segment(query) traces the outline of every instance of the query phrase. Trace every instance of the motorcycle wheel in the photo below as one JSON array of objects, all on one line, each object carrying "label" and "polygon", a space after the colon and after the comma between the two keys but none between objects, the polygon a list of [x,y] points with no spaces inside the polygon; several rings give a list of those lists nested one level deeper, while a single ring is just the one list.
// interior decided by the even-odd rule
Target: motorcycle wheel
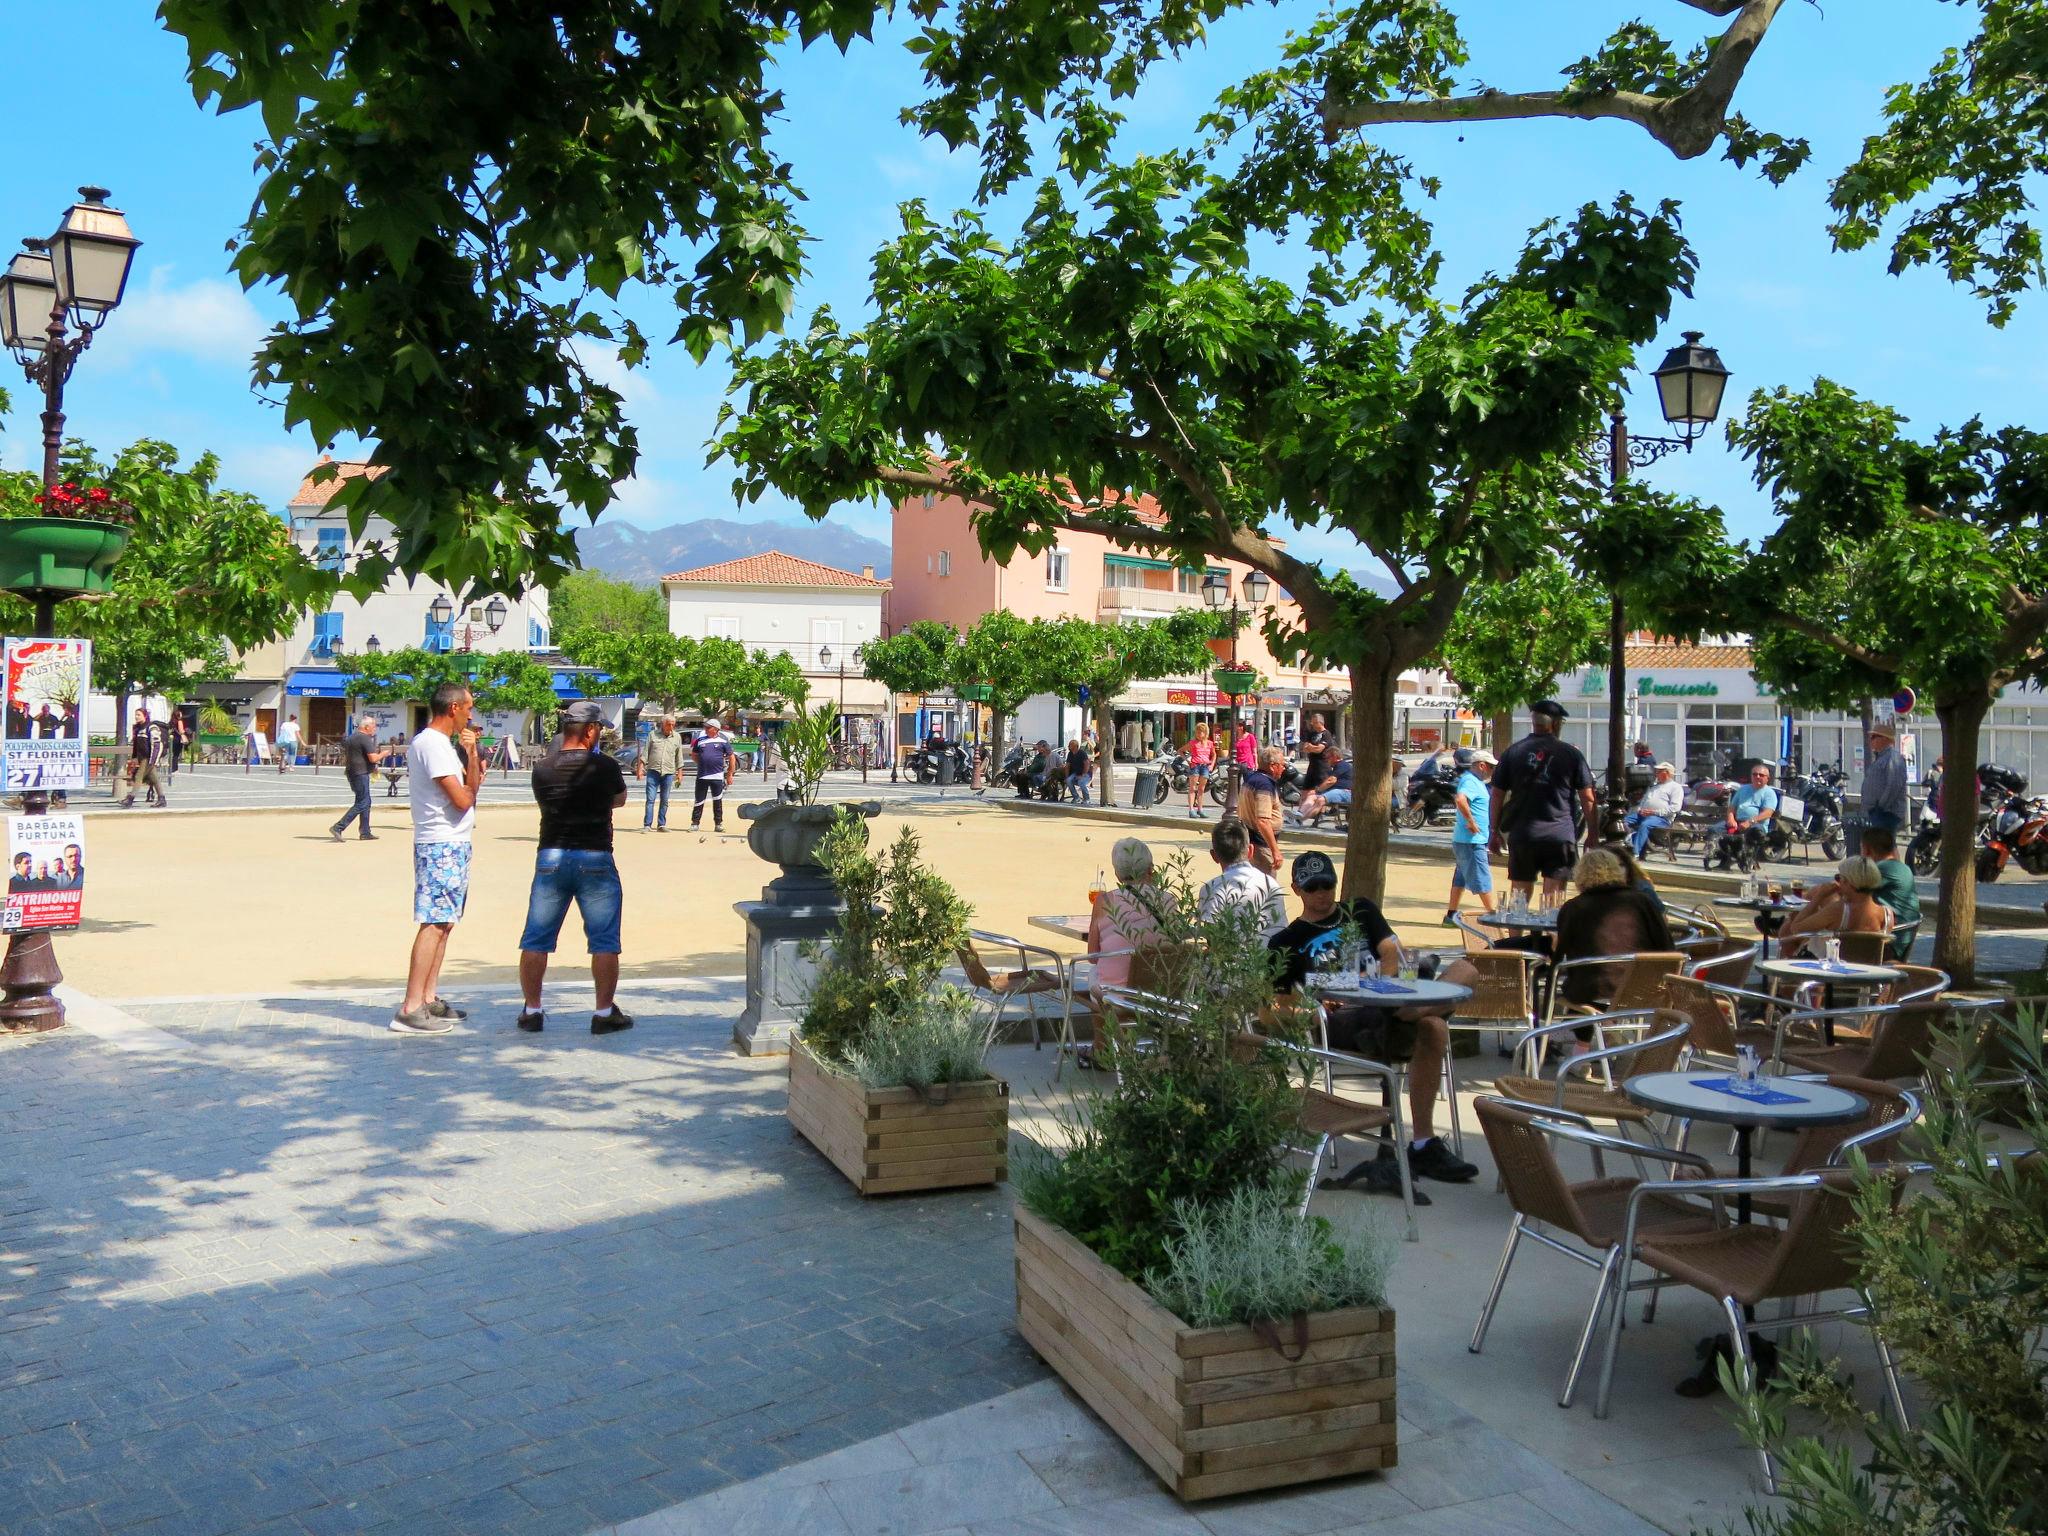
[{"label": "motorcycle wheel", "polygon": [[1160,775],[1156,782],[1155,797],[1155,804],[1164,804],[1169,797],[1170,789],[1165,775]]},{"label": "motorcycle wheel", "polygon": [[1925,876],[1933,874],[1938,864],[1938,844],[1932,843],[1921,844],[1917,842],[1909,847],[1906,858],[1909,868],[1916,876]]},{"label": "motorcycle wheel", "polygon": [[1402,826],[1409,829],[1422,829],[1429,819],[1427,809],[1419,804],[1406,807],[1400,812],[1399,821]]},{"label": "motorcycle wheel", "polygon": [[1218,806],[1225,805],[1227,797],[1227,777],[1211,774],[1208,783],[1208,797]]},{"label": "motorcycle wheel", "polygon": [[2001,871],[2001,864],[1996,851],[1990,848],[1980,848],[1976,857],[1976,879],[1981,884],[1995,883]]},{"label": "motorcycle wheel", "polygon": [[1831,862],[1839,862],[1843,855],[1843,845],[1839,836],[1822,836],[1821,845],[1825,859]]}]

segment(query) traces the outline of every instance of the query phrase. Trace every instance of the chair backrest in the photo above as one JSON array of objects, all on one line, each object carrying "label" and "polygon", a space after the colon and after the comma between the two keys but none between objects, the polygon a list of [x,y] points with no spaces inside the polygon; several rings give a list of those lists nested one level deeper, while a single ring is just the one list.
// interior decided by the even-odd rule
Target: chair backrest
[{"label": "chair backrest", "polygon": [[1883,1126],[1893,1126],[1895,1134],[1862,1144],[1863,1155],[1875,1164],[1892,1159],[1897,1140],[1918,1117],[1919,1105],[1900,1090],[1884,1082],[1843,1075],[1829,1075],[1825,1080],[1828,1085],[1858,1094],[1867,1100],[1871,1109],[1862,1119],[1847,1124],[1812,1128],[1799,1133],[1780,1172],[1787,1175],[1822,1171],[1844,1141]]},{"label": "chair backrest", "polygon": [[972,938],[963,940],[956,948],[956,954],[971,989],[990,992],[994,986],[993,977],[979,954]]},{"label": "chair backrest", "polygon": [[1474,1107],[1512,1208],[1519,1214],[1590,1241],[1585,1220],[1557,1158],[1551,1140],[1536,1124],[1543,1113],[1543,1108],[1489,1095],[1478,1100]]},{"label": "chair backrest", "polygon": [[1489,952],[1492,948],[1493,938],[1481,929],[1461,916],[1454,916],[1453,921],[1459,933],[1465,952],[1469,954]]},{"label": "chair backrest", "polygon": [[1736,1048],[1736,1024],[1729,1001],[1713,992],[1706,981],[1693,976],[1673,975],[1665,981],[1665,995],[1670,1009],[1685,1016],[1692,1028],[1687,1043],[1695,1052],[1722,1057],[1732,1056]]},{"label": "chair backrest", "polygon": [[1665,980],[1682,970],[1686,958],[1682,953],[1645,951],[1635,954],[1620,970],[1620,975],[1608,1005],[1613,1010],[1663,1006],[1665,999]]},{"label": "chair backrest", "polygon": [[1756,942],[1724,935],[1712,951],[1699,950],[1692,953],[1688,974],[1703,980],[1731,986],[1745,985],[1760,948]]},{"label": "chair backrest", "polygon": [[1477,973],[1472,983],[1473,997],[1457,1005],[1456,1016],[1467,1021],[1496,1020],[1527,1025],[1533,1014],[1532,974],[1536,957],[1531,952],[1516,950],[1488,950],[1468,954],[1464,961]]},{"label": "chair backrest", "polygon": [[1914,1002],[1937,998],[1950,988],[1951,976],[1937,968],[1910,964],[1902,964],[1897,967],[1903,974],[1886,988],[1883,994],[1886,1001],[1900,1003]]},{"label": "chair backrest", "polygon": [[[1820,1172],[1821,1188],[1797,1194],[1766,1274],[1755,1277],[1741,1299],[1752,1302],[1831,1291],[1855,1285],[1858,1270],[1855,1240],[1849,1230],[1855,1219],[1855,1176],[1849,1169]],[[1903,1190],[1903,1177],[1890,1176],[1894,1201]]]},{"label": "chair backrest", "polygon": [[1871,1045],[1857,1075],[1877,1081],[1924,1077],[1926,1069],[1924,1060],[1934,1029],[1947,1026],[1952,1010],[1936,1001],[1908,1005],[1877,1016]]},{"label": "chair backrest", "polygon": [[1129,985],[1133,990],[1173,997],[1186,997],[1192,989],[1195,970],[1202,956],[1202,946],[1197,941],[1141,943],[1130,957]]},{"label": "chair backrest", "polygon": [[1841,959],[1852,964],[1879,965],[1886,961],[1889,935],[1884,933],[1845,933],[1839,935]]},{"label": "chair backrest", "polygon": [[1617,1059],[1617,1079],[1651,1073],[1669,1072],[1676,1069],[1681,1055],[1689,1040],[1689,1035],[1676,1033],[1690,1024],[1689,1016],[1667,1007],[1658,1007],[1648,1020],[1644,1044],[1629,1054]]},{"label": "chair backrest", "polygon": [[1701,904],[1682,914],[1686,922],[1704,931],[1716,933],[1725,938],[1730,936],[1730,931],[1723,919],[1708,906]]}]

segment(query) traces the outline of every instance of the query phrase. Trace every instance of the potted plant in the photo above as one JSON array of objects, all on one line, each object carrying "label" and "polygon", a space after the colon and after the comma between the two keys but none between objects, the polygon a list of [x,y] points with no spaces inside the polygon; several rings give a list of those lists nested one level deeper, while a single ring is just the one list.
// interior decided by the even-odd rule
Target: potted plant
[{"label": "potted plant", "polygon": [[[776,800],[742,805],[740,817],[749,822],[748,845],[757,856],[782,867],[784,881],[823,885],[826,873],[818,858],[818,848],[838,816],[835,807],[816,805],[818,791],[834,757],[835,705],[828,699],[809,707],[798,699],[779,739],[790,774]],[[851,807],[863,818],[879,814],[880,802],[866,801]]]},{"label": "potted plant", "polygon": [[921,864],[917,835],[906,826],[885,854],[870,851],[865,824],[857,815],[842,812],[829,827],[818,852],[846,906],[836,933],[821,953],[799,1033],[790,1043],[788,1115],[793,1127],[839,1168],[863,1196],[1001,1182],[1007,1175],[1007,1085],[986,1070],[992,1034],[971,996],[937,980],[966,934],[968,909],[949,885]]},{"label": "potted plant", "polygon": [[84,487],[67,481],[35,493],[24,503],[12,497],[0,501],[0,588],[21,592],[46,591],[76,593],[106,592],[112,586],[112,568],[129,541],[134,506],[103,487]]},{"label": "potted plant", "polygon": [[1212,669],[1212,676],[1219,690],[1228,697],[1239,698],[1251,694],[1257,686],[1258,674],[1254,668],[1232,664]]},{"label": "potted plant", "polygon": [[1275,1003],[1270,963],[1251,914],[1237,909],[1202,923],[1184,861],[1143,894],[1180,961],[1152,986],[1178,1002],[1170,1017],[1146,1020],[1147,1052],[1120,1060],[1115,1030],[1105,1030],[1097,1048],[1119,1067],[1113,1086],[1067,1125],[1065,1150],[1034,1155],[1021,1166],[1015,1223],[1018,1324],[1023,1337],[1181,1499],[1191,1501],[1385,1468],[1396,1464],[1394,1317],[1383,1284],[1396,1244],[1366,1219],[1341,1227],[1303,1213],[1301,1175],[1286,1166],[1287,1145],[1298,1138],[1301,1058],[1282,1044],[1256,1045],[1253,1030],[1272,1040],[1299,1038],[1306,1025]]}]

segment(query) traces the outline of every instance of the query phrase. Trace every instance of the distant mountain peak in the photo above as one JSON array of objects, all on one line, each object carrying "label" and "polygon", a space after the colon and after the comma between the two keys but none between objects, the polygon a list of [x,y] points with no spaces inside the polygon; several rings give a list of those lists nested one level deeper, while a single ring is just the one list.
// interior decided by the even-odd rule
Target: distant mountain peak
[{"label": "distant mountain peak", "polygon": [[891,546],[831,522],[791,521],[744,522],[720,518],[703,518],[656,526],[642,526],[621,522],[603,523],[577,536],[584,567],[619,580],[653,584],[669,573],[778,550],[854,573],[872,565],[878,578],[890,576]]}]

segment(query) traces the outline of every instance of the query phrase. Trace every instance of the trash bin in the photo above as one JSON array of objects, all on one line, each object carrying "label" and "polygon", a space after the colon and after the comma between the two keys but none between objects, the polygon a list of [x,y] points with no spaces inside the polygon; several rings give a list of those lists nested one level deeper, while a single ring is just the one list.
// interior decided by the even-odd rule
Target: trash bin
[{"label": "trash bin", "polygon": [[937,782],[941,787],[953,785],[956,781],[955,762],[953,755],[949,752],[942,751],[937,754]]},{"label": "trash bin", "polygon": [[1134,808],[1149,809],[1156,805],[1159,799],[1158,788],[1160,769],[1157,765],[1142,765],[1135,769],[1131,804]]}]

